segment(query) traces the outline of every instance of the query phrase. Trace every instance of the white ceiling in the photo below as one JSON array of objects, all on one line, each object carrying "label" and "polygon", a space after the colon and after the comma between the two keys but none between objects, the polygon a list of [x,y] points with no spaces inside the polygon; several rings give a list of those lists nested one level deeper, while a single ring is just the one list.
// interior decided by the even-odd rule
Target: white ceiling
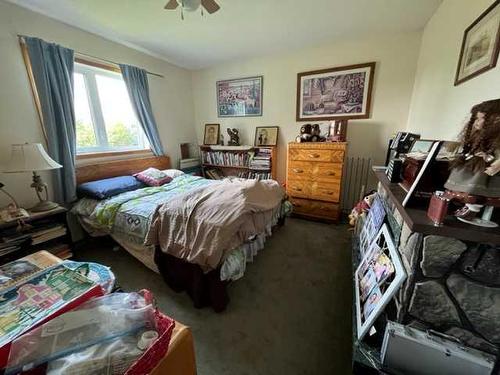
[{"label": "white ceiling", "polygon": [[167,0],[7,0],[14,3],[77,27],[140,50],[186,68],[199,69],[226,61],[290,50],[365,34],[405,32],[421,30],[443,0],[217,0],[221,8],[216,14],[201,16],[199,12],[185,14],[185,21],[181,20],[180,11],[162,10]]}]

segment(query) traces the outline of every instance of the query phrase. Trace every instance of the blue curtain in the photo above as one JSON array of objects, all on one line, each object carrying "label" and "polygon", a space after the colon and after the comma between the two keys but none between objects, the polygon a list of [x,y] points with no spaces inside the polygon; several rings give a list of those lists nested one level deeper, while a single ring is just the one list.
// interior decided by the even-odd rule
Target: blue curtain
[{"label": "blue curtain", "polygon": [[43,123],[47,136],[47,151],[52,158],[64,167],[53,172],[55,177],[53,181],[54,199],[61,204],[73,202],[76,198],[75,158],[76,154],[76,139],[73,88],[74,51],[52,43],[48,43],[38,38],[24,37],[32,68],[35,83],[41,105]]},{"label": "blue curtain", "polygon": [[164,153],[163,147],[159,135],[155,119],[153,113],[149,95],[149,88],[147,76],[147,72],[145,70],[132,66],[120,64],[120,66],[130,99],[136,115],[150,143],[153,153],[157,156],[163,155]]}]

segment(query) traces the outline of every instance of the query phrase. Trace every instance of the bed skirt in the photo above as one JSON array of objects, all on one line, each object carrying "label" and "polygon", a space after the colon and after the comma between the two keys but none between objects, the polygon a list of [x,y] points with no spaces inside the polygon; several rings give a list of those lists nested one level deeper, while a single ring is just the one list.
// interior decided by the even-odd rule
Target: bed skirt
[{"label": "bed skirt", "polygon": [[155,255],[155,262],[164,280],[170,288],[177,292],[187,292],[193,301],[194,307],[199,308],[210,306],[217,312],[221,312],[225,310],[229,301],[227,290],[228,281],[224,281],[220,280],[220,267],[205,274],[199,265],[190,263],[166,253],[162,252],[160,248],[156,246]]},{"label": "bed skirt", "polygon": [[[187,292],[196,308],[211,307],[217,312],[221,312],[225,310],[229,302],[229,296],[227,290],[230,281],[222,281],[220,275],[220,267],[205,274],[199,265],[190,263],[166,253],[162,252],[158,245],[155,250],[154,260],[158,269],[164,280],[170,288],[177,292]],[[273,228],[273,232],[278,227],[283,226],[285,222],[285,216],[281,216]]]}]

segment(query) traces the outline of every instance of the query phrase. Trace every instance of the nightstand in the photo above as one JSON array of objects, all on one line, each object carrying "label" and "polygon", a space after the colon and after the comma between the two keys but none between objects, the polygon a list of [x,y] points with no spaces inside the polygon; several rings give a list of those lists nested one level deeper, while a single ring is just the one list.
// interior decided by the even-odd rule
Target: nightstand
[{"label": "nightstand", "polygon": [[67,259],[72,256],[71,247],[72,243],[66,219],[67,209],[61,206],[59,206],[51,210],[42,212],[29,212],[30,216],[22,221],[26,224],[20,228],[17,221],[9,222],[0,222],[0,265],[41,250],[45,250],[62,259]]}]

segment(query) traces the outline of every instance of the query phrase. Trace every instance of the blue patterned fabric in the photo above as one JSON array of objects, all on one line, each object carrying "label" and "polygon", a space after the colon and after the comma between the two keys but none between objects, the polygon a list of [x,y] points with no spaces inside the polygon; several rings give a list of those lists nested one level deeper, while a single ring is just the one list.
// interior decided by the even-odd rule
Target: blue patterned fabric
[{"label": "blue patterned fabric", "polygon": [[76,154],[76,134],[74,112],[73,81],[74,61],[74,51],[52,43],[48,43],[40,39],[31,37],[23,37],[26,44],[42,112],[43,124],[47,137],[48,154],[64,167],[54,172],[53,187],[55,200],[60,203],[69,203],[76,200],[75,158]]}]

